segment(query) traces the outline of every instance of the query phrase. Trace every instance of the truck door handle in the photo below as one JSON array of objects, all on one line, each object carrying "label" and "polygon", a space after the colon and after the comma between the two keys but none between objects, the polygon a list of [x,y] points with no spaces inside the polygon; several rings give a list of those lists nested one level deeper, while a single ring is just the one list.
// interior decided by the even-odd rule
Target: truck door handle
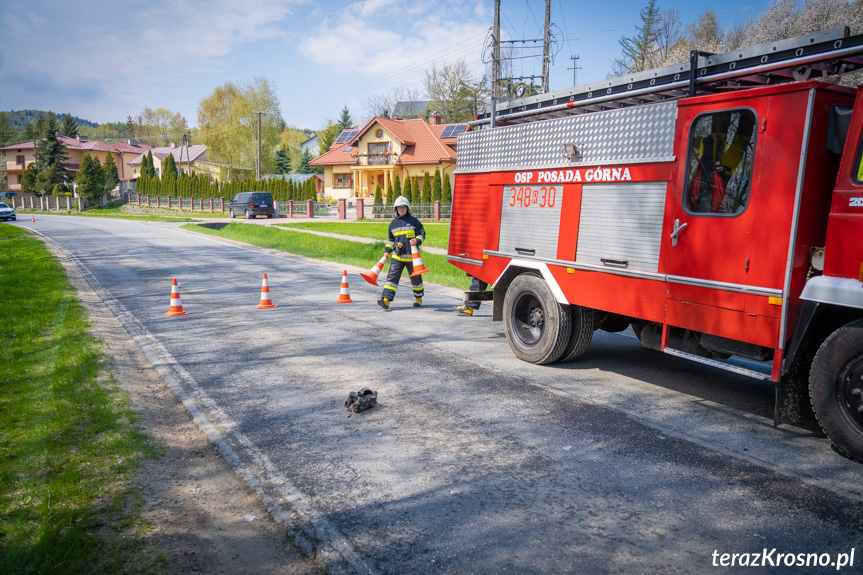
[{"label": "truck door handle", "polygon": [[674,223],[674,227],[673,231],[670,236],[672,242],[672,246],[676,247],[680,233],[689,225],[686,223],[680,224],[680,220],[676,219]]}]

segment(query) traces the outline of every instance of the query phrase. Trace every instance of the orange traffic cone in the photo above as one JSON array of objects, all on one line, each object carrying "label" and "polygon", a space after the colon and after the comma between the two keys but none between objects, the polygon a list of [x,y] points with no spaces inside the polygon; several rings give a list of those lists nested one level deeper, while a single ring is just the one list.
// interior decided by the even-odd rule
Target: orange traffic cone
[{"label": "orange traffic cone", "polygon": [[31,215],[31,222],[34,223],[35,223],[36,219],[35,221],[35,216],[33,215]]},{"label": "orange traffic cone", "polygon": [[341,284],[340,293],[338,300],[336,300],[336,303],[353,303],[353,301],[350,297],[348,287],[347,274],[346,270],[344,270]]},{"label": "orange traffic cone", "polygon": [[389,257],[389,253],[385,253],[385,255],[367,272],[362,272],[360,275],[369,283],[373,285],[378,286],[377,279],[382,271],[383,266],[386,261]]},{"label": "orange traffic cone", "polygon": [[267,275],[265,272],[263,275],[263,281],[261,291],[261,296],[260,303],[256,306],[260,309],[275,308],[278,306],[272,304],[268,282]]},{"label": "orange traffic cone", "polygon": [[415,241],[411,239],[411,248],[412,256],[413,272],[409,275],[412,277],[426,273],[431,271],[425,267],[421,258]]},{"label": "orange traffic cone", "polygon": [[183,309],[180,295],[176,278],[174,278],[172,282],[172,287],[169,311],[165,315],[169,316],[188,315]]}]

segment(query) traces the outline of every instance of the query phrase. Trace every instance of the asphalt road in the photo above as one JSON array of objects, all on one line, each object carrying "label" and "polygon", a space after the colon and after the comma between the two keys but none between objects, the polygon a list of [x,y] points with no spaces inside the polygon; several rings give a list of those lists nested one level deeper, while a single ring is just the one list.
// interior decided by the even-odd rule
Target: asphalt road
[{"label": "asphalt road", "polygon": [[[773,386],[644,349],[632,336],[597,332],[587,354],[578,363],[541,367],[520,362],[510,353],[499,322],[491,322],[487,305],[473,319],[455,316],[458,291],[429,285],[423,308],[414,310],[405,280],[388,314],[374,304],[380,293],[348,268],[352,304],[337,304],[342,267],[184,232],[175,224],[54,216],[12,224],[29,228],[63,247],[123,323],[201,427],[302,546],[313,547],[333,573],[675,573],[720,572],[799,573],[838,572],[863,572],[863,467],[836,455],[813,427],[772,427]],[[379,407],[347,418],[347,393],[364,387],[379,391]],[[177,278],[186,316],[166,317],[173,277]],[[258,310],[262,274],[267,272],[274,309]],[[734,558],[767,567],[720,567],[724,554],[753,554]],[[785,566],[786,552],[811,566]]]}]

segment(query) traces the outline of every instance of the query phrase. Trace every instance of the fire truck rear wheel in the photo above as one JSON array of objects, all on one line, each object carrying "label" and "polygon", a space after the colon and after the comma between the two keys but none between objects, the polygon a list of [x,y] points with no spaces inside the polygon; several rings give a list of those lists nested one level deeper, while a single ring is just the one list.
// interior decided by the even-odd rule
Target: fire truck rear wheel
[{"label": "fire truck rear wheel", "polygon": [[570,305],[571,333],[569,341],[559,361],[562,362],[568,362],[576,360],[586,352],[590,344],[594,330],[594,309],[575,305]]},{"label": "fire truck rear wheel", "polygon": [[549,364],[559,359],[565,351],[570,338],[570,313],[566,306],[559,304],[545,281],[539,276],[532,274],[522,274],[514,280],[507,291],[504,301],[504,325],[506,337],[515,355],[522,360],[536,364]]},{"label": "fire truck rear wheel", "polygon": [[810,399],[819,423],[838,451],[859,462],[863,462],[863,319],[848,324],[834,332],[824,341],[815,356],[810,374]]}]

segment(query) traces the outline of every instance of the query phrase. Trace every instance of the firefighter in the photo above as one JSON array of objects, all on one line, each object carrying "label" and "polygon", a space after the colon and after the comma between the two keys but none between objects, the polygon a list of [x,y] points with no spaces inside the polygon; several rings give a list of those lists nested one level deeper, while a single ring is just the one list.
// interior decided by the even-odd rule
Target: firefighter
[{"label": "firefighter", "polygon": [[[381,298],[377,302],[385,311],[389,309],[389,305],[394,298],[402,273],[403,269],[407,268],[409,274],[413,272],[411,248],[411,242],[415,242],[417,248],[421,245],[425,236],[424,228],[421,222],[410,214],[410,206],[408,200],[403,196],[399,196],[394,203],[395,217],[389,225],[388,234],[388,240],[385,247],[385,252],[391,255],[389,270]],[[410,278],[414,297],[413,307],[421,307],[424,292],[422,276],[418,275]]]},{"label": "firefighter", "polygon": [[[466,301],[463,305],[456,307],[458,315],[471,317],[474,312],[479,310],[481,302],[477,301]],[[487,283],[469,274],[468,274],[471,278],[471,285],[469,291],[474,292],[485,291],[489,287]]]}]

